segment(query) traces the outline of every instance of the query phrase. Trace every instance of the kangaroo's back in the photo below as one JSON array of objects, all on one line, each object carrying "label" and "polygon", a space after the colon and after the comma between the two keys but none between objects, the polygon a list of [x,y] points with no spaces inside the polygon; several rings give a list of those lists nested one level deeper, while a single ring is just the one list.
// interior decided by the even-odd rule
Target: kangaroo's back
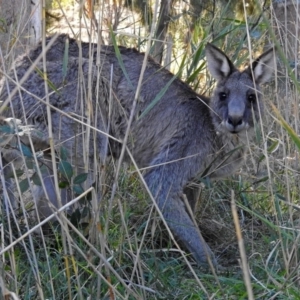
[{"label": "kangaroo's back", "polygon": [[[139,79],[145,55],[133,49],[119,47],[120,59],[116,56],[113,46],[102,46],[98,52],[96,44],[81,43],[79,46],[76,40],[70,39],[65,35],[60,35],[46,53],[48,86],[50,94],[50,102],[52,106],[53,131],[67,148],[73,148],[74,137],[82,131],[81,125],[75,122],[67,116],[62,115],[60,110],[83,122],[87,119],[86,110],[87,98],[91,97],[93,120],[97,120],[97,128],[118,139],[122,140],[127,129],[128,120]],[[180,139],[181,135],[190,136],[197,134],[203,137],[208,133],[214,134],[213,127],[208,106],[208,98],[196,94],[191,88],[155,62],[149,57],[143,79],[142,86],[136,109],[136,114],[128,142],[136,160],[141,167],[148,165],[153,160],[154,154],[158,153],[173,139]],[[12,102],[15,117],[24,120],[34,125],[43,132],[47,144],[47,127],[45,82],[41,75],[43,68],[42,58],[36,66],[40,72],[32,72],[29,78],[22,85],[21,97],[15,97]],[[42,44],[18,59],[15,65],[17,72],[17,81],[21,80],[26,72],[42,53]],[[16,87],[14,83],[9,81],[9,92],[3,83],[2,98],[6,98]],[[121,143],[114,143],[112,151],[117,157]],[[157,103],[148,113],[141,117],[142,113],[149,107],[156,98]],[[92,81],[92,86],[97,85],[90,96],[87,91],[89,84],[88,80]],[[102,136],[98,140],[98,145],[102,152],[107,153],[103,147]],[[67,56],[68,61],[65,74],[63,68]],[[6,109],[5,115],[11,115],[10,110]],[[93,59],[94,64],[90,66],[89,58]],[[124,70],[120,67],[120,63],[124,65]],[[107,121],[110,109],[110,120]],[[95,64],[99,62],[99,69]],[[88,73],[92,73],[89,79]],[[68,49],[67,55],[64,52]],[[51,42],[50,37],[47,42]]]}]

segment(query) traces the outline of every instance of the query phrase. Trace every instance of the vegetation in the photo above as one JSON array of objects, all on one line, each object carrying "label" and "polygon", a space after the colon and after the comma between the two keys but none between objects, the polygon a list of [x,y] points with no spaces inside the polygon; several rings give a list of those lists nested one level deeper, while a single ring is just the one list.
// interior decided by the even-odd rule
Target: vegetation
[{"label": "vegetation", "polygon": [[[72,1],[58,2],[50,6],[48,18],[55,17],[48,25],[46,34],[63,31],[79,37],[136,48],[142,51],[151,51],[155,58],[199,92],[209,94],[213,83],[207,75],[203,48],[208,41],[221,48],[241,66],[248,62],[250,52],[254,56],[272,44],[277,46],[278,66],[274,79],[265,89],[265,118],[257,125],[256,142],[252,144],[244,166],[235,176],[216,182],[205,182],[200,178],[195,184],[200,187],[199,198],[195,208],[195,217],[206,240],[216,255],[221,266],[219,270],[208,270],[198,267],[190,256],[176,247],[168,231],[164,226],[142,184],[138,171],[132,167],[123,167],[120,172],[116,171],[119,162],[111,161],[101,165],[95,163],[95,169],[99,171],[99,183],[88,189],[86,185],[87,172],[77,172],[65,154],[65,148],[60,150],[57,178],[61,188],[70,187],[74,196],[74,204],[81,204],[70,215],[60,212],[51,222],[36,220],[32,189],[39,184],[36,174],[42,157],[16,142],[13,148],[15,157],[26,157],[26,163],[21,170],[13,170],[12,176],[18,183],[15,193],[20,196],[20,206],[10,212],[7,206],[1,207],[0,285],[3,299],[85,299],[299,299],[299,223],[299,196],[300,192],[299,179],[299,114],[296,52],[289,49],[297,49],[298,31],[295,23],[284,22],[275,11],[279,1],[274,1],[274,7],[267,1],[170,1],[170,6],[160,10],[159,1],[125,1],[103,1],[87,2],[83,11],[70,8],[79,6]],[[13,151],[7,145],[7,137],[14,139],[23,133],[24,128],[8,126],[0,123],[0,141],[1,151]],[[297,15],[297,5],[292,1],[283,2]],[[158,44],[154,41],[162,36],[166,42]],[[5,193],[4,179],[1,172],[1,182]],[[200,7],[199,2],[207,4]],[[3,67],[1,73],[6,74]]]}]

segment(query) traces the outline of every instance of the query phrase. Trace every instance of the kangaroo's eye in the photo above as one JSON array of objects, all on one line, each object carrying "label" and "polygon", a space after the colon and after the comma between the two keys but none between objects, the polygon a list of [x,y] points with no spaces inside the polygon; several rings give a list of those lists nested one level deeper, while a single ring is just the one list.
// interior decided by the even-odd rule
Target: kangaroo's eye
[{"label": "kangaroo's eye", "polygon": [[256,100],[256,96],[254,94],[250,94],[248,97],[248,101],[251,103],[254,103]]},{"label": "kangaroo's eye", "polygon": [[221,92],[219,95],[220,100],[223,101],[227,99],[227,94],[225,92]]}]

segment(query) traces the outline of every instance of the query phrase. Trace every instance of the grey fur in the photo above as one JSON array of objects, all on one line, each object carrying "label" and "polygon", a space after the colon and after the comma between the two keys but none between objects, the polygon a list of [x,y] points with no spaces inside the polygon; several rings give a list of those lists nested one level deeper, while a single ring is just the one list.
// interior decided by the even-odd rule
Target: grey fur
[{"label": "grey fur", "polygon": [[[233,173],[240,165],[245,153],[246,134],[250,135],[254,124],[253,115],[258,119],[263,108],[259,86],[268,80],[272,75],[274,58],[272,49],[262,55],[248,68],[240,73],[225,54],[210,43],[206,47],[206,56],[209,70],[218,82],[211,99],[196,93],[186,84],[149,58],[128,141],[128,146],[139,168],[153,166],[145,172],[144,177],[171,230],[185,245],[199,263],[207,263],[207,253],[216,264],[214,256],[192,221],[181,200],[183,189],[189,181],[206,171],[205,175],[214,178],[226,176]],[[105,132],[109,129],[109,134],[119,140],[123,139],[125,133],[143,62],[145,56],[133,49],[119,48],[122,63],[118,60],[113,47],[103,46],[97,50],[97,45],[81,43],[82,51],[82,58],[76,41],[69,38],[67,75],[63,76],[63,65],[67,36],[61,34],[47,52],[47,77],[56,90],[49,88],[52,108],[52,122],[55,142],[61,142],[70,152],[71,159],[83,167],[83,151],[85,143],[81,136],[74,137],[83,131],[82,125],[56,111],[55,107],[82,121],[86,120],[86,112],[90,111],[91,125]],[[36,100],[40,98],[45,99],[44,80],[39,72],[34,71],[22,85],[23,89],[13,95],[5,115],[11,117],[13,108],[15,117],[35,126],[44,133],[44,138],[36,148],[43,149],[48,147],[48,137],[46,111],[46,105]],[[18,59],[8,77],[2,81],[1,101],[7,99],[16,86],[10,78],[19,81],[42,51],[42,45],[37,47]],[[117,158],[122,144],[111,140],[107,150],[107,139],[103,134],[91,132],[89,159],[93,159],[95,145],[104,160],[107,151]],[[169,82],[173,82],[157,103],[144,117],[139,117]],[[56,203],[54,189],[48,178],[46,184],[51,202]],[[88,90],[88,73],[93,82]],[[38,62],[36,68],[43,70],[42,62]],[[80,66],[84,75],[80,76]],[[123,63],[125,71],[121,69]],[[93,59],[92,65],[89,58]],[[232,150],[232,155],[227,155]]]}]

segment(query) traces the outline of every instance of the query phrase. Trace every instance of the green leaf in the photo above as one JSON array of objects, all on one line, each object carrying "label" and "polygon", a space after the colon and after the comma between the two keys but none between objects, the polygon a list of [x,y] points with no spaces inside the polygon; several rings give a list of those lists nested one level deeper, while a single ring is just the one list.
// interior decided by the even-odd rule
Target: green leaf
[{"label": "green leaf", "polygon": [[[279,140],[276,139],[272,141],[274,142],[269,146],[267,150],[268,154],[270,154],[274,152],[278,149],[279,145]],[[259,158],[259,162],[263,162],[261,161],[265,160],[266,157],[263,153]]]},{"label": "green leaf", "polygon": [[[21,169],[17,169],[16,171],[15,169],[16,177],[21,177],[24,173],[25,172]],[[5,177],[10,178],[14,178],[15,175],[14,175],[13,171],[10,171],[6,173]]]},{"label": "green leaf", "polygon": [[31,178],[34,184],[38,186],[41,186],[42,185],[41,182],[40,178],[38,174],[39,173],[35,173]]},{"label": "green leaf", "polygon": [[34,169],[35,167],[35,163],[34,159],[30,158],[26,158],[25,161],[25,163],[28,169]]},{"label": "green leaf", "polygon": [[281,123],[283,127],[287,132],[290,136],[297,147],[299,150],[300,148],[300,139],[296,132],[292,129],[293,128],[289,126],[288,123],[286,123],[282,118]]},{"label": "green leaf", "polygon": [[282,126],[287,132],[297,147],[299,150],[300,148],[300,139],[296,132],[290,126],[283,118],[277,108],[271,103],[272,108],[279,120]]},{"label": "green leaf", "polygon": [[65,161],[61,161],[58,165],[58,169],[61,174],[67,179],[70,181],[73,175],[73,170],[72,166],[69,162]]},{"label": "green leaf", "polygon": [[22,180],[19,182],[19,187],[21,191],[21,193],[22,193],[26,192],[29,188],[29,182],[28,178],[26,178]]},{"label": "green leaf", "polygon": [[12,127],[7,125],[3,125],[1,126],[0,127],[0,132],[9,134],[13,134],[15,133],[15,129]]},{"label": "green leaf", "polygon": [[[203,42],[193,54],[193,57],[192,62],[188,69],[187,74],[187,78],[186,83],[188,83],[188,84],[192,82],[198,77],[200,72],[204,69],[205,65],[205,62],[202,62],[200,66],[200,67],[197,68],[198,65],[200,60],[204,57],[204,44]],[[194,70],[195,70],[193,73],[191,72]]]},{"label": "green leaf", "polygon": [[73,179],[73,183],[76,184],[80,184],[86,181],[88,176],[88,173],[82,173],[78,175]]},{"label": "green leaf", "polygon": [[73,188],[74,193],[78,195],[82,194],[84,191],[84,189],[79,185],[74,185]]},{"label": "green leaf", "polygon": [[70,220],[73,225],[77,226],[79,223],[81,219],[81,211],[78,209],[76,209],[71,215]]},{"label": "green leaf", "polygon": [[81,217],[82,219],[88,216],[89,216],[90,211],[88,207],[84,207],[81,213]]},{"label": "green leaf", "polygon": [[189,84],[194,81],[198,78],[200,72],[204,69],[205,63],[202,63],[188,78],[186,81],[187,84]]},{"label": "green leaf", "polygon": [[64,189],[68,187],[69,187],[69,183],[66,181],[62,181],[61,183],[60,181],[58,185],[60,189]]},{"label": "green leaf", "polygon": [[279,144],[279,140],[277,139],[273,140],[273,143],[268,147],[267,151],[269,154],[275,152],[278,148]]},{"label": "green leaf", "polygon": [[115,52],[120,67],[123,72],[124,75],[128,82],[128,83],[132,89],[134,89],[128,74],[126,70],[122,59],[121,54],[116,41],[115,34],[112,29],[112,27],[111,26],[110,31],[111,37]]},{"label": "green leaf", "polygon": [[32,152],[30,148],[22,144],[21,145],[20,144],[21,148],[20,150],[25,157],[29,157],[32,158],[33,156]]},{"label": "green leaf", "polygon": [[256,184],[264,182],[269,180],[269,177],[267,176],[265,176],[260,179],[254,182],[253,184]]},{"label": "green leaf", "polygon": [[68,157],[68,151],[65,147],[61,146],[60,149],[60,159],[64,161],[66,161]]},{"label": "green leaf", "polygon": [[36,68],[35,69],[35,70],[39,75],[41,78],[45,80],[50,88],[55,92],[59,94],[59,92],[55,85],[48,79],[47,73],[42,72],[40,69]]},{"label": "green leaf", "polygon": [[40,166],[39,165],[39,169],[42,174],[49,174],[49,168],[44,164]]}]

